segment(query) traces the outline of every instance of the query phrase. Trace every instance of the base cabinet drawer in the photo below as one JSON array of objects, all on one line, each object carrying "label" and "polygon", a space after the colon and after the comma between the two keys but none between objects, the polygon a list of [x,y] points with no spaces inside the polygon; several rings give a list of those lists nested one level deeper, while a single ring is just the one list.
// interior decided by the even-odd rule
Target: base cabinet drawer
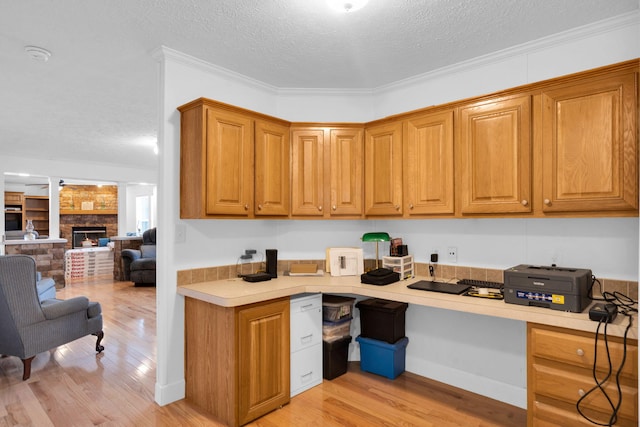
[{"label": "base cabinet drawer", "polygon": [[[597,425],[590,422],[577,413],[575,405],[561,403],[561,405],[554,401],[548,403],[543,399],[534,401],[533,408],[528,409],[532,416],[529,426],[542,427],[566,427],[571,426],[584,427]],[[608,421],[610,414],[599,413],[592,411],[585,413],[595,421],[606,425]],[[637,421],[618,417],[617,421],[614,425],[618,427],[638,427]]]},{"label": "base cabinet drawer", "polygon": [[[544,365],[534,364],[533,369],[534,375],[532,380],[537,396],[542,395],[574,404],[584,395],[595,386],[595,381],[589,371],[573,371],[558,369]],[[637,385],[625,384],[621,381],[622,400],[619,410],[619,415],[626,418],[633,419],[637,413],[638,407],[638,400]],[[611,407],[602,391],[597,388],[581,401],[581,408],[593,409],[605,413],[612,411]],[[602,387],[613,403],[617,403],[620,395],[614,381],[609,381]],[[603,374],[599,379],[605,378]]]},{"label": "base cabinet drawer", "polygon": [[322,366],[323,349],[322,345],[315,345],[315,346],[301,350],[291,354],[291,372],[290,376],[291,380],[291,395],[292,397],[323,382],[323,364]]},{"label": "base cabinet drawer", "polygon": [[[626,344],[622,338],[609,336],[607,340],[611,359],[611,372],[608,376],[609,364],[602,334],[598,338],[598,350],[595,352],[595,333],[527,323],[527,393],[528,427],[609,425],[614,413],[614,407],[621,401],[615,417],[614,426],[638,426],[638,359],[637,340],[627,339]],[[624,365],[618,377],[618,371],[625,352]],[[596,377],[600,383],[599,388],[593,373],[594,362],[596,367]],[[576,404],[580,401],[579,410]]]}]

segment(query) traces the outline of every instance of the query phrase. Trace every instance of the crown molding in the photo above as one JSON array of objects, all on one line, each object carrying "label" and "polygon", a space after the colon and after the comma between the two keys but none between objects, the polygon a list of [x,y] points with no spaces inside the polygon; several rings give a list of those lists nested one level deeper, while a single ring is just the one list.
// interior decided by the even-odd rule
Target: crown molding
[{"label": "crown molding", "polygon": [[640,11],[634,11],[611,18],[571,29],[532,41],[454,64],[378,87],[372,91],[376,94],[391,91],[443,76],[462,72],[487,65],[497,63],[518,56],[528,55],[534,52],[570,42],[576,41],[597,35],[632,26],[640,26]]},{"label": "crown molding", "polygon": [[243,85],[250,86],[261,91],[265,91],[277,95],[278,88],[274,86],[222,67],[216,65],[192,56],[170,48],[166,46],[160,46],[151,52],[152,58],[161,63],[167,60],[169,60],[213,74],[229,80],[235,81]]}]

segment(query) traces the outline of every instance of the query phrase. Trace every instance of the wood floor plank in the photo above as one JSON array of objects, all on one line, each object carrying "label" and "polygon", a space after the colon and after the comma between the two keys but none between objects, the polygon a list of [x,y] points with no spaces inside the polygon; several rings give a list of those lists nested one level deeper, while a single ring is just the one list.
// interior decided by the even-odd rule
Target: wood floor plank
[{"label": "wood floor plank", "polygon": [[[95,354],[95,337],[89,336],[40,354],[33,361],[31,379],[22,382],[22,362],[14,357],[0,358],[0,427],[31,426],[186,426],[224,426],[200,408],[185,400],[161,407],[154,403],[156,346],[155,287],[136,288],[130,283],[101,279],[69,285],[58,292],[57,297],[63,299],[81,295],[100,302],[103,309],[105,352]],[[317,426],[328,427],[410,426],[431,427],[473,426],[492,427],[517,427],[526,425],[526,411],[408,373],[403,374],[393,380],[360,371],[358,363],[351,362],[346,374],[294,397],[289,404],[247,425],[255,427]]]}]

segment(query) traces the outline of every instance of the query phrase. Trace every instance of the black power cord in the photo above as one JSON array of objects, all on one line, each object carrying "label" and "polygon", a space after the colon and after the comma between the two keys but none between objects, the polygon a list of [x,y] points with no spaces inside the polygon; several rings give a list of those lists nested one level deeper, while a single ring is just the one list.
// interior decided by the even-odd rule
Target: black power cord
[{"label": "black power cord", "polygon": [[[620,384],[620,375],[626,361],[627,351],[627,340],[628,332],[631,328],[633,323],[633,314],[638,312],[637,305],[637,301],[623,294],[616,291],[612,293],[602,291],[602,284],[593,275],[591,285],[589,289],[589,299],[596,301],[605,301],[611,304],[615,304],[620,314],[628,317],[628,322],[623,335],[623,353],[621,362],[615,374],[615,381],[618,397],[615,405],[603,386],[608,382],[613,372],[611,356],[609,349],[607,330],[607,326],[610,320],[609,316],[601,318],[598,323],[595,336],[594,353],[594,359],[592,373],[596,384],[582,396],[576,403],[576,408],[579,414],[588,421],[596,425],[605,426],[611,426],[616,423],[623,396]],[[606,424],[592,419],[585,414],[581,409],[581,405],[585,399],[596,391],[600,391],[607,401],[612,410],[609,420]],[[605,341],[605,346],[608,365],[608,370],[604,378],[599,380],[597,376],[598,340],[600,328],[603,322],[605,324],[603,336]],[[598,283],[603,298],[594,298],[592,293],[594,283]]]}]

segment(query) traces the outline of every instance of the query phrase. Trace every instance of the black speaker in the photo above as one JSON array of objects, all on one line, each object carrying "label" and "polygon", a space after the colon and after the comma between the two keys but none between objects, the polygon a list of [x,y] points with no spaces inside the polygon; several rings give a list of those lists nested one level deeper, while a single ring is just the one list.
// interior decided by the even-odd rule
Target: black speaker
[{"label": "black speaker", "polygon": [[266,249],[266,273],[270,275],[273,278],[277,278],[277,249]]}]

